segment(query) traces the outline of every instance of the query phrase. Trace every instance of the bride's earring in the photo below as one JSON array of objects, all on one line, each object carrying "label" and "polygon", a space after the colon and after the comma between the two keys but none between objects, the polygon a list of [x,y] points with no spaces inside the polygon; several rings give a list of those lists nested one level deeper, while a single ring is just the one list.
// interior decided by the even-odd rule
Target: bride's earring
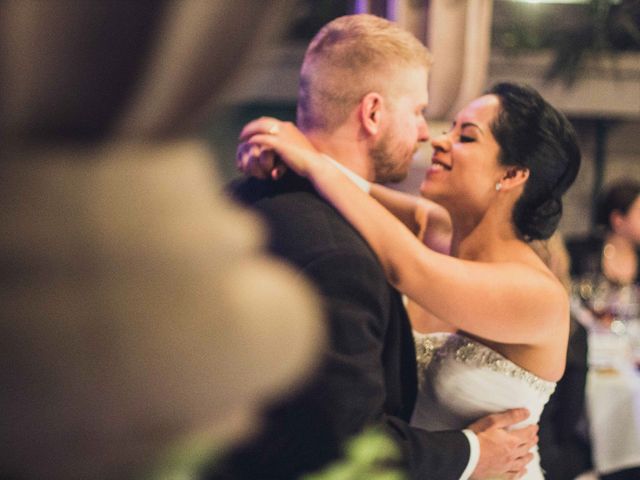
[{"label": "bride's earring", "polygon": [[495,189],[496,191],[500,191],[502,187],[502,186],[501,182],[497,182],[495,185]]}]

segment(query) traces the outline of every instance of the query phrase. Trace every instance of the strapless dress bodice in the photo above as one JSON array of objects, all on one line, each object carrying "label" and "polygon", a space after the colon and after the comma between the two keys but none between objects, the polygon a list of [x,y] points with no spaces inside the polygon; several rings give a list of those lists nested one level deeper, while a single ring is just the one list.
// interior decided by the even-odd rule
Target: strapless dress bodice
[{"label": "strapless dress bodice", "polygon": [[[522,407],[529,409],[530,417],[513,428],[538,422],[544,406],[555,389],[555,383],[540,378],[511,361],[491,348],[463,335],[448,333],[422,334],[414,331],[418,368],[418,396],[412,420],[413,425],[429,430],[463,429],[479,418],[489,414]],[[537,454],[534,448],[535,459],[529,464],[526,479],[544,479]]]}]

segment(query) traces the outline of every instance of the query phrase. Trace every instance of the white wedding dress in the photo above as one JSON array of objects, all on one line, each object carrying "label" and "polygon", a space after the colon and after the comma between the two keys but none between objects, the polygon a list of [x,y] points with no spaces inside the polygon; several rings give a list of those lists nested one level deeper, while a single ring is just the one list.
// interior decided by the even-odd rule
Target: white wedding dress
[{"label": "white wedding dress", "polygon": [[[520,367],[489,347],[460,334],[444,333],[425,334],[414,332],[418,367],[419,390],[412,421],[414,426],[430,430],[462,429],[486,414],[504,411],[511,408],[524,407],[530,411],[530,417],[516,427],[537,423],[543,408],[555,388],[555,383],[541,379],[530,372]],[[544,479],[536,447],[532,451],[534,458],[527,466],[527,473],[523,478],[529,480]]]}]

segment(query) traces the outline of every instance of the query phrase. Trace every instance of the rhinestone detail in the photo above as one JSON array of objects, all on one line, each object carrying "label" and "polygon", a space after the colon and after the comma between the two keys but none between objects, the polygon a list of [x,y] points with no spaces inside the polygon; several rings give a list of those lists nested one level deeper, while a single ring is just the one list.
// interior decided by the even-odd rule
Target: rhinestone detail
[{"label": "rhinestone detail", "polygon": [[551,395],[555,389],[555,382],[546,381],[517,365],[499,353],[484,345],[462,335],[445,333],[441,334],[421,334],[417,333],[414,337],[416,349],[416,356],[419,372],[424,371],[432,361],[438,362],[445,358],[453,356],[456,360],[477,367],[483,367],[524,381],[534,389],[546,395]]}]

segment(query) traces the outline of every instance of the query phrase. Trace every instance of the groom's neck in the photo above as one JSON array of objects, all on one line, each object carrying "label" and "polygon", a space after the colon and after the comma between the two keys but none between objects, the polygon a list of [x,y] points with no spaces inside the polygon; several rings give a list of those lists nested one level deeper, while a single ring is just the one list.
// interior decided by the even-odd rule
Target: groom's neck
[{"label": "groom's neck", "polygon": [[369,151],[368,144],[362,139],[358,138],[357,133],[346,127],[340,127],[331,133],[327,133],[317,130],[304,132],[316,149],[328,155],[332,158],[363,178],[369,181],[375,181],[375,171],[373,167],[373,163],[369,156]]}]

